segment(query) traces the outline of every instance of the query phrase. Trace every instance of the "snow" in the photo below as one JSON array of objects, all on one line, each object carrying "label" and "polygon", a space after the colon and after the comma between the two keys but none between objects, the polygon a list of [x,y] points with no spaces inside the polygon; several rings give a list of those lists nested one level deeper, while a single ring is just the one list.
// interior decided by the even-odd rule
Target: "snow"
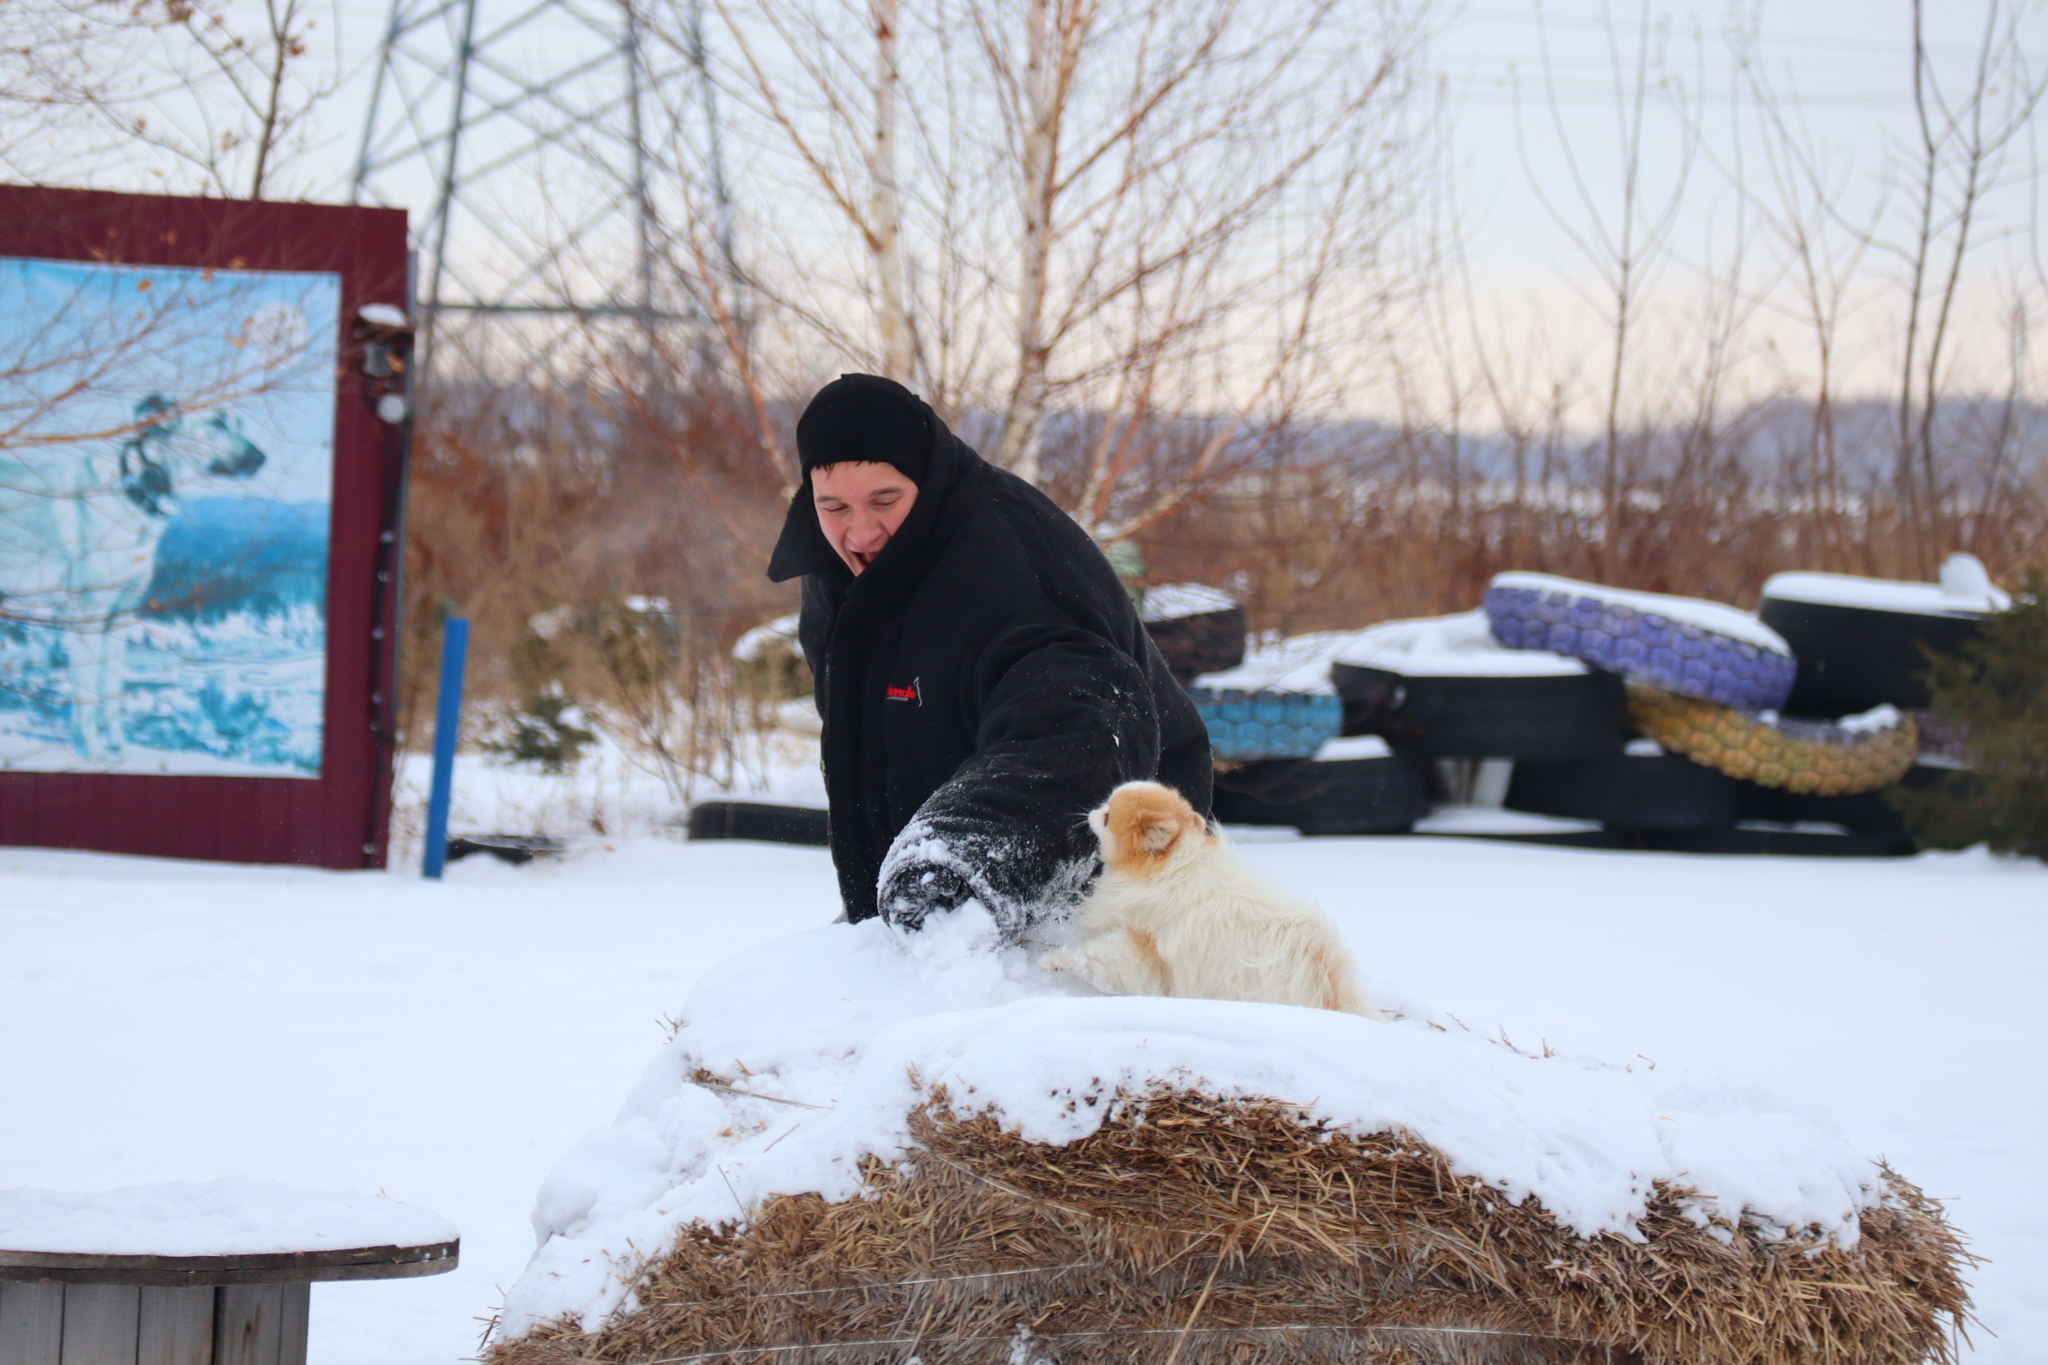
[{"label": "snow", "polygon": [[1414,833],[1441,835],[1533,835],[1595,832],[1601,828],[1598,822],[1524,812],[1489,804],[1442,805],[1414,825]]},{"label": "snow", "polygon": [[28,1189],[0,1190],[0,1246],[10,1251],[175,1256],[208,1256],[340,1250],[363,1247],[432,1245],[457,1240],[457,1228],[430,1211],[376,1194],[307,1189],[274,1181],[228,1178],[204,1182],[175,1182],[90,1193]]},{"label": "snow", "polygon": [[[546,834],[572,842],[637,837],[678,838],[686,827],[687,807],[702,801],[733,800],[822,808],[828,803],[818,759],[818,718],[811,699],[801,698],[779,704],[779,729],[741,738],[728,768],[710,778],[668,774],[633,757],[601,732],[570,778],[550,776],[534,766],[466,752],[459,759],[450,817],[451,834]],[[402,755],[394,788],[394,861],[417,867],[432,765],[430,754]]]},{"label": "snow", "polygon": [[1509,572],[1496,575],[1491,581],[1490,587],[1538,590],[1574,598],[1589,597],[1718,633],[1781,656],[1792,653],[1785,640],[1753,615],[1723,603],[1700,599],[1626,590],[1538,573]]},{"label": "snow", "polygon": [[684,1025],[632,1092],[614,1124],[585,1138],[542,1187],[534,1218],[543,1246],[506,1300],[506,1331],[571,1313],[593,1327],[624,1299],[641,1248],[664,1246],[685,1221],[732,1221],[772,1195],[815,1191],[835,1202],[858,1195],[862,1157],[900,1160],[910,1149],[909,1112],[941,1090],[956,1113],[992,1111],[1028,1140],[1066,1144],[1096,1131],[1118,1097],[1176,1083],[1231,1097],[1283,1099],[1358,1135],[1403,1129],[1440,1148],[1458,1171],[1540,1204],[1584,1237],[1610,1231],[1634,1237],[1654,1180],[1693,1182],[1709,1215],[1747,1212],[1783,1227],[1819,1227],[1853,1245],[1857,1211],[1878,1201],[1877,1169],[1826,1127],[1716,1083],[1589,1062],[1524,1056],[1501,1044],[1415,1022],[1392,1026],[1331,1011],[1241,1002],[1067,996],[1024,949],[997,954],[993,920],[973,905],[907,940],[879,922],[830,926],[753,950],[709,973],[683,1009]]},{"label": "snow", "polygon": [[1334,662],[1389,671],[1408,676],[1573,676],[1589,671],[1580,661],[1547,651],[1508,649],[1493,638],[1483,610],[1438,617],[1391,621],[1356,631],[1320,632],[1258,642],[1237,668],[1198,677],[1195,685],[1219,690],[1331,692],[1330,665]]},{"label": "snow", "polygon": [[1483,609],[1445,616],[1387,622],[1352,635],[1344,648],[1333,656],[1337,662],[1415,677],[1514,677],[1583,675],[1589,670],[1582,662],[1550,651],[1510,649],[1494,639]]},{"label": "snow", "polygon": [[1944,564],[1939,583],[1890,580],[1820,572],[1792,572],[1776,574],[1766,581],[1762,596],[1766,599],[1934,616],[1979,615],[2010,609],[2012,598],[1992,585],[1980,561],[1967,554],[1955,554]]},{"label": "snow", "polygon": [[732,651],[733,658],[741,662],[753,663],[762,661],[771,648],[793,649],[797,641],[800,614],[792,613],[751,629],[744,633],[735,644]]},{"label": "snow", "polygon": [[1383,737],[1374,735],[1335,738],[1328,741],[1314,755],[1315,762],[1335,762],[1391,758],[1392,750]]},{"label": "snow", "polygon": [[1199,676],[1193,685],[1218,692],[1231,691],[1255,692],[1263,690],[1330,695],[1334,690],[1329,677],[1329,663],[1355,636],[1356,632],[1320,632],[1274,640],[1269,638],[1256,643],[1238,667]]},{"label": "snow", "polygon": [[[445,1276],[316,1288],[309,1365],[456,1365],[534,1254],[534,1193],[591,1130],[608,1131],[648,1061],[683,1124],[691,1094],[722,1110],[727,1100],[675,1081],[664,1021],[692,999],[691,1036],[703,1040],[732,955],[804,933],[842,942],[831,863],[824,850],[589,836],[567,858],[514,869],[476,858],[451,866],[442,884],[394,874],[233,867],[40,850],[0,850],[0,1187],[91,1190],[243,1176],[318,1188],[375,1191],[443,1214],[462,1231],[462,1266]],[[1799,1171],[1832,1133],[1854,1158],[1881,1155],[1948,1205],[1985,1264],[1971,1274],[1982,1319],[1970,1365],[2028,1365],[2048,1338],[2048,1182],[2040,1181],[2039,1133],[2048,1130],[2048,1011],[2038,981],[2048,949],[2048,869],[1976,853],[1893,860],[1720,858],[1551,848],[1426,837],[1246,841],[1241,856],[1282,885],[1325,906],[1381,1002],[1452,1029],[1474,1076],[1525,1064],[1472,1040],[1505,1036],[1585,1083],[1623,1119],[1662,1096],[1638,1083],[1665,1081],[1684,1125],[1713,1139],[1715,1114],[1767,1115],[1817,1145],[1784,1154]],[[978,1076],[1031,1008],[1152,1010],[1156,1003],[997,997],[1002,988],[957,966],[921,977],[899,959],[853,950],[790,973],[791,1000],[847,1012],[870,1057],[895,1022],[875,1002],[914,996],[973,1013],[918,1054]],[[1143,1015],[1185,1058],[1220,1067],[1250,1029],[1228,1011],[1203,1023]],[[746,1057],[780,1024],[767,1010],[731,1009],[719,1050]],[[1403,1026],[1390,1026],[1369,1060],[1375,1075],[1399,1079]],[[1267,1063],[1306,1077],[1331,1038]],[[470,783],[490,771],[463,760],[457,800],[495,816]],[[897,997],[867,987],[883,968],[921,984]],[[1532,1142],[1523,1179],[1561,1180]],[[611,1209],[648,1209],[651,1191],[613,1191]],[[828,1115],[763,1101],[772,1122]],[[1570,1057],[1634,1066],[1617,1080]],[[1762,1174],[1748,1167],[1712,1178],[1726,1189]],[[1644,1156],[1692,1167],[1695,1157],[1660,1147]]]},{"label": "snow", "polygon": [[1239,605],[1230,595],[1218,589],[1199,584],[1183,583],[1147,588],[1144,592],[1141,619],[1147,623],[1159,623],[1193,616],[1228,611]]},{"label": "snow", "polygon": [[1904,715],[1895,707],[1885,704],[1862,713],[1841,718],[1835,723],[1841,730],[1854,734],[1874,734],[1891,730],[1903,722]]}]

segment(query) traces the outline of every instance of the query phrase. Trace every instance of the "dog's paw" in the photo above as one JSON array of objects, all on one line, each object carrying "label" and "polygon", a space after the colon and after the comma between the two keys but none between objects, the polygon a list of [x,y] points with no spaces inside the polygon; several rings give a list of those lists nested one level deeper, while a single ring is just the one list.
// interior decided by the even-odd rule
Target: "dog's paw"
[{"label": "dog's paw", "polygon": [[1039,964],[1041,971],[1048,973],[1064,972],[1075,973],[1081,972],[1085,965],[1084,960],[1079,954],[1067,949],[1059,949],[1048,952],[1040,958]]}]

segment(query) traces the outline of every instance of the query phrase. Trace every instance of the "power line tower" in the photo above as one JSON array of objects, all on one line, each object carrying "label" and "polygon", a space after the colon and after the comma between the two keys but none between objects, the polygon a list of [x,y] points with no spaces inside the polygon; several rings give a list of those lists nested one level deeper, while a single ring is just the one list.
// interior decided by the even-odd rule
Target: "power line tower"
[{"label": "power line tower", "polygon": [[665,225],[707,215],[721,255],[730,262],[732,243],[716,106],[704,52],[700,0],[675,7],[680,28],[652,35],[636,0],[392,0],[352,181],[351,202],[430,205],[415,229],[423,365],[429,361],[436,326],[452,315],[529,320],[619,321],[646,329],[699,317]]}]

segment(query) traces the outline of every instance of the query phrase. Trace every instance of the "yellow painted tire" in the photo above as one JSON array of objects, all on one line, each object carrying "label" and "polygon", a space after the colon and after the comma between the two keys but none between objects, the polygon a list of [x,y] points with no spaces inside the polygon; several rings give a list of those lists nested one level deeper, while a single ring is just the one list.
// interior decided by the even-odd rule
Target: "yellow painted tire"
[{"label": "yellow painted tire", "polygon": [[1739,779],[1800,794],[1851,795],[1893,785],[1912,767],[1918,752],[1917,728],[1910,715],[1900,714],[1896,723],[1882,728],[1855,729],[1824,722],[1774,720],[1645,685],[1630,684],[1628,701],[1631,720],[1662,747]]}]

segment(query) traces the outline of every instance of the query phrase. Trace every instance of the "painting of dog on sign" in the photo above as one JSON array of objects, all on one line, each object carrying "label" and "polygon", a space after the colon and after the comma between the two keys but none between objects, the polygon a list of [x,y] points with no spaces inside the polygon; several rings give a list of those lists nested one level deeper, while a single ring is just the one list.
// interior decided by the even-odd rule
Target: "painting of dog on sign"
[{"label": "painting of dog on sign", "polygon": [[0,258],[0,770],[300,778],[320,776],[326,661],[326,591],[340,301],[339,276]]}]

